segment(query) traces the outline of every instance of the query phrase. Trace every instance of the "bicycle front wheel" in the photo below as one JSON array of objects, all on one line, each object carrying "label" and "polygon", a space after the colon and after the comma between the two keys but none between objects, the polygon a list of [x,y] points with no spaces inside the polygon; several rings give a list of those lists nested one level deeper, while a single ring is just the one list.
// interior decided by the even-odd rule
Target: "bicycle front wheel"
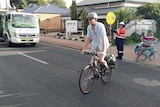
[{"label": "bicycle front wheel", "polygon": [[160,68],[160,52],[159,51],[155,51],[157,52],[154,52],[154,55],[155,61],[158,67],[159,66]]},{"label": "bicycle front wheel", "polygon": [[146,60],[146,56],[143,54],[139,57],[140,61],[145,61]]},{"label": "bicycle front wheel", "polygon": [[101,76],[101,79],[104,84],[108,83],[111,77],[112,71],[112,70],[109,66],[108,73],[106,75],[103,67],[101,70],[102,72]]},{"label": "bicycle front wheel", "polygon": [[94,76],[93,71],[90,65],[87,65],[82,71],[79,78],[79,86],[80,90],[83,94],[87,94],[88,93],[92,90],[94,82]]}]

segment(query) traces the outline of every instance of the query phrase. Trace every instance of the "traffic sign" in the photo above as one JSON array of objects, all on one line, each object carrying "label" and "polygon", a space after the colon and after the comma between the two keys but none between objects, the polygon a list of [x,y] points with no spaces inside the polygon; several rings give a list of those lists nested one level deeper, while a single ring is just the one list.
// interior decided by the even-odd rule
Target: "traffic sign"
[{"label": "traffic sign", "polygon": [[113,12],[109,12],[106,16],[106,20],[109,25],[110,25],[114,24],[116,18],[114,13]]}]

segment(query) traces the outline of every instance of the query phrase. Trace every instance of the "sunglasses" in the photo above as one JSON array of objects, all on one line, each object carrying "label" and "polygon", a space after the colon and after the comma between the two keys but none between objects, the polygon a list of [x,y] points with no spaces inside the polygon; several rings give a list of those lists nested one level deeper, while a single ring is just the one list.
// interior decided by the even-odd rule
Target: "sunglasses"
[{"label": "sunglasses", "polygon": [[91,17],[89,18],[87,19],[90,20],[94,19],[95,18]]}]

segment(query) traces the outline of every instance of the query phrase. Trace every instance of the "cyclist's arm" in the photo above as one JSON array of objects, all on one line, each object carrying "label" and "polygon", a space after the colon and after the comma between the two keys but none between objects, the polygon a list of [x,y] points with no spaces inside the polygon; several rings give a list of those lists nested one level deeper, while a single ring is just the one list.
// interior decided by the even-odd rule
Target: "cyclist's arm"
[{"label": "cyclist's arm", "polygon": [[85,41],[84,48],[83,46],[82,53],[86,52],[87,47],[91,40],[88,36]]},{"label": "cyclist's arm", "polygon": [[105,43],[104,36],[102,36],[102,54],[106,53],[104,52],[105,50],[105,45],[106,47]]},{"label": "cyclist's arm", "polygon": [[157,41],[159,39],[155,37],[154,36],[154,41]]},{"label": "cyclist's arm", "polygon": [[144,42],[144,40],[143,36],[140,38],[141,42]]}]

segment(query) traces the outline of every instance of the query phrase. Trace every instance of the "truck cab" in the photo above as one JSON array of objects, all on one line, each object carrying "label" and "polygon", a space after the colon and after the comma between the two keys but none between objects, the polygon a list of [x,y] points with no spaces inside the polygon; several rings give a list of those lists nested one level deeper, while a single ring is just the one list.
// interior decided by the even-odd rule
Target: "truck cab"
[{"label": "truck cab", "polygon": [[1,18],[1,21],[2,29],[1,29],[3,33],[2,32],[2,37],[4,40],[7,46],[12,46],[12,44],[32,44],[30,45],[34,46],[38,43],[39,43],[40,38],[39,35],[39,27],[38,20],[37,20],[35,15],[30,13],[16,12],[7,12],[3,14],[2,14],[0,18]]}]

